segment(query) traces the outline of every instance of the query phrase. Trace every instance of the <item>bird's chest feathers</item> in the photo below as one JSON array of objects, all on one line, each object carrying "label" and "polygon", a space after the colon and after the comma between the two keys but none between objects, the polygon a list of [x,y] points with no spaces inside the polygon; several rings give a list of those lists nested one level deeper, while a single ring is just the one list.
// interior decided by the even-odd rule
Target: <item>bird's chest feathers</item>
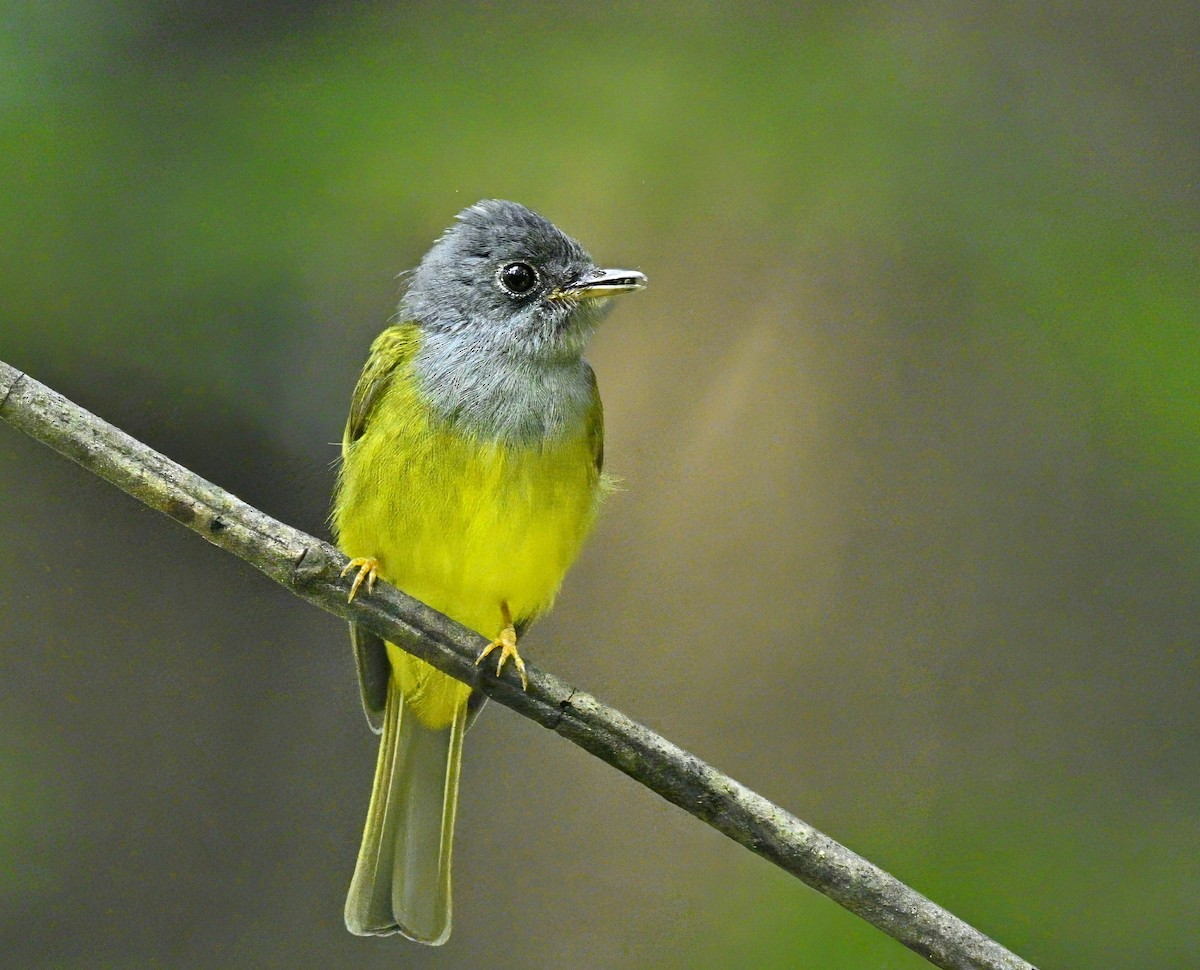
[{"label": "bird's chest feathers", "polygon": [[370,529],[357,538],[343,531],[343,547],[352,554],[379,557],[384,578],[478,630],[484,619],[473,615],[476,603],[490,618],[504,599],[516,617],[532,616],[548,607],[595,519],[600,493],[588,412],[596,403],[588,374],[582,406],[573,393],[557,393],[552,380],[532,388],[509,373],[461,375],[452,414],[416,373],[392,386],[372,426],[347,457],[344,480]]},{"label": "bird's chest feathers", "polygon": [[484,440],[520,445],[559,440],[580,428],[593,404],[593,383],[589,366],[578,358],[561,361],[539,361],[492,352],[484,353],[466,337],[438,335],[427,336],[413,363],[413,373],[417,387],[436,415],[467,433]]}]

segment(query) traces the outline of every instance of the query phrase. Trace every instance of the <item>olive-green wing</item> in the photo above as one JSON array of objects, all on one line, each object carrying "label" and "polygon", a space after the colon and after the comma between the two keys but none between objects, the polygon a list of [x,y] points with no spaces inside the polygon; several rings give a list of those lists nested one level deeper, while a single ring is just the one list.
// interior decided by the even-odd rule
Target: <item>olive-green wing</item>
[{"label": "olive-green wing", "polygon": [[[409,362],[416,349],[418,336],[414,324],[402,324],[383,331],[373,343],[368,358],[354,390],[343,441],[343,456],[366,433],[374,410],[397,371]],[[383,639],[355,623],[350,623],[350,633],[364,712],[371,727],[378,734],[384,725],[388,686],[391,670]]]},{"label": "olive-green wing", "polygon": [[593,460],[596,472],[598,476],[603,472],[604,456],[604,420],[602,403],[599,393],[597,380],[591,366],[585,364],[590,382],[591,398],[591,405],[589,409],[587,423],[587,433],[592,449]]},{"label": "olive-green wing", "polygon": [[388,683],[392,674],[384,640],[369,630],[351,621],[349,627],[360,691],[360,697],[365,715],[372,730],[380,734],[384,725]]},{"label": "olive-green wing", "polygon": [[416,325],[409,323],[390,327],[381,333],[372,344],[368,358],[353,392],[350,411],[344,435],[343,452],[366,432],[372,412],[392,381],[395,372],[411,360],[417,349],[419,339]]}]

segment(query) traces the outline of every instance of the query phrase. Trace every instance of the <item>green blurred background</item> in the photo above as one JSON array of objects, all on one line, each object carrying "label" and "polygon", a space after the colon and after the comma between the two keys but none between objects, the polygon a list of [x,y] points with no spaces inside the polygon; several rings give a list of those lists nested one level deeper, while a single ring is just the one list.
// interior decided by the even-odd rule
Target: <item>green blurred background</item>
[{"label": "green blurred background", "polygon": [[[638,718],[843,841],[1042,967],[1182,968],[1200,965],[1196,902],[1200,881],[1200,447],[1200,8],[1194,3],[595,4],[526,5],[176,2],[55,3],[0,6],[0,356],[269,512],[321,536],[348,397],[371,338],[393,313],[399,281],[458,210],[482,197],[514,198],[542,211],[608,263],[644,269],[652,287],[619,306],[592,346],[608,414],[608,465],[627,480],[526,656]],[[456,852],[456,932],[443,950],[348,936],[340,915],[365,812],[376,747],[360,713],[344,626],[0,424],[0,962],[13,967],[688,967],[921,968],[921,959],[576,748],[496,706],[468,738]]]}]

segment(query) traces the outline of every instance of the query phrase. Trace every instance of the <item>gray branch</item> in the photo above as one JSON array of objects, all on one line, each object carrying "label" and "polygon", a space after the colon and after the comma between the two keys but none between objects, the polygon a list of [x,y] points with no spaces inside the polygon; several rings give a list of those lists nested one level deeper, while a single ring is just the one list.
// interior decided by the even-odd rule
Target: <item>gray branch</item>
[{"label": "gray branch", "polygon": [[511,667],[499,679],[473,662],[487,642],[479,635],[383,582],[370,594],[347,604],[348,583],[338,576],[347,559],[332,546],[268,516],[160,454],[0,360],[0,418],[250,564],[302,598],[331,613],[356,622],[545,727],[550,728],[830,898],[943,969],[962,970],[1033,970],[1031,965],[867,860],[655,733],[585,693],[530,665],[527,692]]}]

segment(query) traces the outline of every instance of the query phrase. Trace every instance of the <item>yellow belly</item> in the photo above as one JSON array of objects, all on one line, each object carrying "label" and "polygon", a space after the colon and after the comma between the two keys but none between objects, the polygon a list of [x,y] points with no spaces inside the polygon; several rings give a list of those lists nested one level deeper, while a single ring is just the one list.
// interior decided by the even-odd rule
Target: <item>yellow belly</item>
[{"label": "yellow belly", "polygon": [[[381,577],[490,639],[502,630],[501,603],[507,603],[515,622],[531,619],[551,606],[562,580],[594,522],[599,496],[599,476],[586,426],[556,442],[515,446],[465,437],[433,418],[407,374],[398,374],[373,411],[365,434],[346,449],[333,521],[341,547],[348,556],[377,558]],[[432,726],[448,723],[470,689],[388,644],[396,679],[418,717]]]}]

